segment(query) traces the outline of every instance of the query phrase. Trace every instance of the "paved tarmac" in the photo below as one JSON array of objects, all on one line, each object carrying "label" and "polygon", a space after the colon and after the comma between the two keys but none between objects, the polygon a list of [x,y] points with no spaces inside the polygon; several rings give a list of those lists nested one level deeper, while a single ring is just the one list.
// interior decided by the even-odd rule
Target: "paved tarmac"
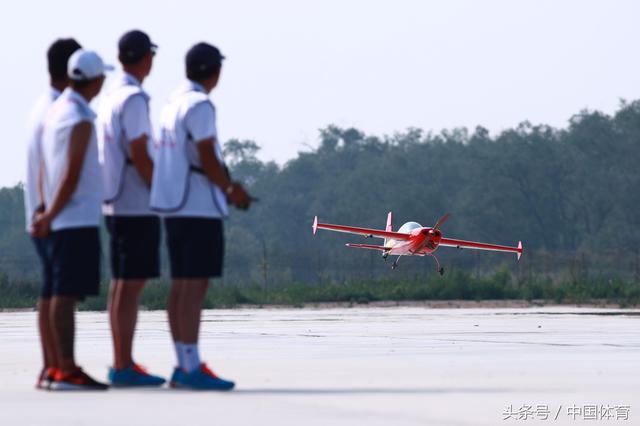
[{"label": "paved tarmac", "polygon": [[[228,425],[332,425],[493,425],[550,424],[640,425],[640,310],[575,308],[477,309],[431,309],[419,307],[364,307],[360,308],[211,310],[204,312],[201,343],[203,357],[219,375],[236,380],[238,389],[230,393],[193,392],[157,389],[75,393],[38,392],[33,386],[41,363],[34,312],[0,313],[0,426],[23,426]],[[135,358],[152,372],[169,375],[175,362],[164,312],[142,312],[135,344]],[[111,348],[106,313],[78,313],[77,359],[93,375],[103,380],[111,360]]]}]

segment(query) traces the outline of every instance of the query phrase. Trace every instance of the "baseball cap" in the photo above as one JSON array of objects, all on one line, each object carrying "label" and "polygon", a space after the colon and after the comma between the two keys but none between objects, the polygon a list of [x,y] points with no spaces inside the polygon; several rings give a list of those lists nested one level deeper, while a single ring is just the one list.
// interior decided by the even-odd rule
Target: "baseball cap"
[{"label": "baseball cap", "polygon": [[118,43],[119,55],[119,59],[124,63],[131,63],[136,62],[149,52],[155,52],[158,46],[152,42],[147,34],[139,30],[133,30],[124,34],[120,39]]},{"label": "baseball cap", "polygon": [[109,71],[114,69],[113,66],[104,64],[97,52],[80,49],[73,53],[69,59],[67,68],[69,78],[76,81],[90,80],[98,77],[104,75],[105,71]]},{"label": "baseball cap", "polygon": [[187,52],[186,59],[186,69],[188,75],[196,78],[206,76],[217,67],[220,66],[225,57],[223,56],[218,48],[212,45],[203,42],[195,45]]}]

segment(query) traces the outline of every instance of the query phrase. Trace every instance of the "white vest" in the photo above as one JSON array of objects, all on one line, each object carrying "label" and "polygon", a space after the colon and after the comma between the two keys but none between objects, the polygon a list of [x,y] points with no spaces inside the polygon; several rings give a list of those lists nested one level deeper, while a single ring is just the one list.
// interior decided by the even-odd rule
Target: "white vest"
[{"label": "white vest", "polygon": [[[211,204],[210,211],[205,217],[214,217],[225,218],[228,214],[228,207],[225,194],[202,173],[199,158],[195,155],[189,153],[189,144],[193,144],[184,122],[189,111],[202,103],[208,103],[214,112],[214,107],[206,93],[196,84],[189,82],[186,86],[177,91],[162,111],[160,126],[160,137],[155,146],[154,170],[150,201],[151,209],[172,216],[205,216],[201,213],[193,214],[188,207],[190,197],[211,197],[201,202]],[[206,194],[195,194],[190,192],[194,182],[200,187],[206,185]],[[215,143],[214,152],[219,162],[224,166],[223,158],[219,143]]]},{"label": "white vest", "polygon": [[142,96],[148,104],[149,97],[139,85],[131,84],[125,76],[101,101],[99,123],[97,127],[100,161],[103,171],[104,193],[104,203],[112,203],[117,200],[122,192],[125,179],[125,172],[127,167],[132,165],[128,153],[128,149],[122,122],[122,113],[125,105],[133,96]]},{"label": "white vest", "polygon": [[85,121],[90,122],[93,127],[76,188],[68,202],[52,222],[51,227],[53,231],[70,228],[99,226],[101,217],[102,183],[101,171],[98,159],[98,153],[95,129],[93,125],[95,115],[84,98],[79,94],[68,87],[51,106],[44,121],[41,144],[44,169],[44,192],[46,205],[50,206],[58,191],[68,165],[68,155],[71,136],[73,128],[78,124]]}]

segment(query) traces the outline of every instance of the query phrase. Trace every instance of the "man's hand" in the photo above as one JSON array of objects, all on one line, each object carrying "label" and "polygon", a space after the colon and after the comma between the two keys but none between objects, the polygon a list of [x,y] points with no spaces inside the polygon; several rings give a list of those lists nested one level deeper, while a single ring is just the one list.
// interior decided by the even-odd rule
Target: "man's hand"
[{"label": "man's hand", "polygon": [[236,182],[232,182],[226,190],[228,199],[233,205],[242,210],[247,210],[251,204],[251,200],[249,196],[246,191],[240,183]]},{"label": "man's hand", "polygon": [[40,238],[44,238],[50,233],[51,229],[51,222],[52,218],[45,212],[38,212],[35,216],[34,220],[32,224],[30,232],[33,237]]},{"label": "man's hand", "polygon": [[248,209],[251,203],[250,197],[240,183],[230,181],[227,172],[217,158],[214,153],[213,147],[216,142],[214,137],[197,142],[196,145],[200,158],[202,167],[209,180],[215,184],[225,192],[228,201],[239,209],[244,210]]}]

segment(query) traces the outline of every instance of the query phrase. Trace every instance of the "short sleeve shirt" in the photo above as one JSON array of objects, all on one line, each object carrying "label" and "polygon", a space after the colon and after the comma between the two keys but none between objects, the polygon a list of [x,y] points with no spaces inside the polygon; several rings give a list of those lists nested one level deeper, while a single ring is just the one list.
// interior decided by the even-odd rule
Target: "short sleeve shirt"
[{"label": "short sleeve shirt", "polygon": [[125,103],[122,114],[122,121],[125,137],[128,144],[132,141],[140,138],[145,135],[150,136],[151,132],[148,110],[148,106],[147,102],[143,96],[133,96]]},{"label": "short sleeve shirt", "polygon": [[26,225],[27,230],[30,229],[35,210],[39,206],[40,200],[38,186],[38,182],[42,158],[41,147],[41,141],[43,125],[43,121],[47,112],[51,105],[59,96],[61,92],[51,86],[48,91],[39,98],[31,114],[29,125],[30,136],[27,148],[27,157],[25,187],[24,188],[25,194],[24,199],[25,203]]},{"label": "short sleeve shirt", "polygon": [[88,103],[79,93],[67,88],[51,106],[44,121],[42,140],[42,154],[44,169],[44,185],[45,203],[51,204],[59,190],[68,162],[68,155],[72,131],[79,122],[91,122],[92,130],[80,173],[79,180],[69,201],[51,223],[51,227],[53,231],[70,228],[87,227],[95,227],[99,226],[101,214],[102,192],[102,181],[101,170],[98,159],[98,150],[94,123],[95,115]]}]

